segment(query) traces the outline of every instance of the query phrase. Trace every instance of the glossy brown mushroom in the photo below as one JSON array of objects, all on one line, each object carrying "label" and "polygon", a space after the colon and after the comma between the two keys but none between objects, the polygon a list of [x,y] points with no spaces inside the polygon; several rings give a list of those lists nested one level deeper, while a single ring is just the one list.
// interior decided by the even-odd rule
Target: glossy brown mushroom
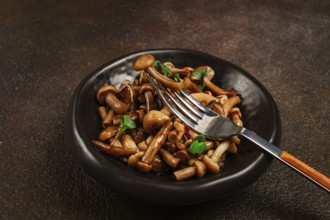
[{"label": "glossy brown mushroom", "polygon": [[151,67],[155,60],[154,56],[153,56],[149,54],[145,54],[136,58],[132,65],[133,69],[137,71],[145,70],[147,72],[153,76],[157,81],[161,83],[166,87],[178,90],[182,88],[182,84],[181,82],[177,82],[165,76],[158,72],[155,68]]},{"label": "glossy brown mushroom", "polygon": [[194,69],[190,67],[186,67],[180,68],[175,67],[173,63],[169,62],[165,62],[164,65],[169,68],[171,73],[177,73],[181,76],[185,76],[191,73]]},{"label": "glossy brown mushroom", "polygon": [[216,163],[218,163],[222,155],[227,151],[230,146],[230,142],[228,141],[224,141],[222,142],[218,145],[216,149],[212,155],[211,159]]},{"label": "glossy brown mushroom", "polygon": [[238,96],[233,96],[229,98],[223,105],[224,113],[224,117],[228,117],[227,116],[230,110],[231,109],[235,106],[241,102],[240,97]]},{"label": "glossy brown mushroom", "polygon": [[146,69],[152,65],[155,61],[155,57],[153,55],[149,54],[144,54],[139,56],[133,61],[132,68],[137,71],[145,70]]},{"label": "glossy brown mushroom", "polygon": [[100,150],[105,153],[117,156],[128,156],[137,153],[137,150],[133,148],[130,148],[118,147],[107,144],[101,141],[96,140],[92,140],[92,144],[98,148]]},{"label": "glossy brown mushroom", "polygon": [[188,167],[175,171],[174,174],[177,180],[182,180],[187,179],[195,175],[196,173],[196,168],[193,166],[189,166],[191,167]]},{"label": "glossy brown mushroom", "polygon": [[155,136],[152,140],[148,147],[148,148],[145,153],[141,160],[143,162],[147,163],[151,163],[154,157],[164,143],[168,135],[168,132],[172,129],[173,125],[174,124],[170,121],[168,121]]},{"label": "glossy brown mushroom", "polygon": [[171,116],[172,114],[172,112],[168,106],[164,106],[160,111],[161,112],[168,116]]},{"label": "glossy brown mushroom", "polygon": [[139,158],[143,158],[142,157],[144,153],[145,152],[140,151],[140,152],[134,154],[129,157],[127,161],[128,166],[132,167],[136,167],[137,162],[141,159]]},{"label": "glossy brown mushroom", "polygon": [[143,95],[145,100],[146,106],[146,111],[148,112],[154,109],[156,109],[156,104],[154,98],[154,90],[151,84],[149,83],[145,83],[140,87],[139,92],[139,94]]},{"label": "glossy brown mushroom", "polygon": [[236,154],[237,152],[237,145],[235,143],[231,143],[230,146],[227,151],[233,154]]},{"label": "glossy brown mushroom", "polygon": [[183,80],[183,88],[189,92],[192,93],[202,93],[202,92],[201,88],[188,77],[185,77]]},{"label": "glossy brown mushroom", "polygon": [[104,141],[110,139],[110,138],[115,136],[118,132],[119,131],[119,127],[117,126],[110,126],[104,129],[100,132],[98,138],[100,139],[98,140]]},{"label": "glossy brown mushroom", "polygon": [[159,174],[159,173],[163,173],[166,172],[166,171],[168,167],[165,163],[163,159],[157,154],[156,154],[151,164],[152,166],[152,171]]},{"label": "glossy brown mushroom", "polygon": [[224,111],[223,107],[221,103],[217,101],[213,102],[209,103],[210,104],[206,107],[208,107],[212,110],[220,115],[224,116],[223,115],[225,114]]},{"label": "glossy brown mushroom", "polygon": [[209,95],[205,93],[191,93],[193,94],[189,94],[193,97],[194,97],[197,101],[202,102],[207,104],[214,101],[217,101],[217,98],[213,96]]},{"label": "glossy brown mushroom", "polygon": [[145,116],[143,120],[143,126],[145,131],[150,134],[156,133],[166,122],[170,120],[170,117],[159,111],[154,110],[150,110]]},{"label": "glossy brown mushroom", "polygon": [[212,173],[218,173],[220,171],[220,167],[218,163],[214,162],[209,156],[205,155],[202,156],[202,161],[206,166],[208,171]]},{"label": "glossy brown mushroom", "polygon": [[242,128],[243,124],[243,123],[241,119],[238,114],[233,114],[231,117],[232,122],[238,126],[241,126]]},{"label": "glossy brown mushroom", "polygon": [[194,160],[193,164],[196,168],[196,173],[198,177],[201,177],[205,175],[207,170],[207,169],[206,165],[202,162],[198,160]]},{"label": "glossy brown mushroom", "polygon": [[165,87],[170,88],[176,90],[180,90],[183,86],[182,80],[181,82],[179,82],[175,81],[169,78],[164,75],[163,75],[153,68],[149,67],[148,66],[147,71],[147,72],[155,79],[159,82],[163,84]]},{"label": "glossy brown mushroom", "polygon": [[203,77],[203,81],[208,89],[214,94],[217,96],[218,95],[227,95],[231,96],[236,95],[237,91],[235,90],[226,90],[219,87],[212,82],[211,81],[211,80],[214,76],[215,75],[214,71],[211,67],[207,66],[202,66],[197,68],[194,70],[203,69],[201,68],[206,68],[207,70],[205,77]]},{"label": "glossy brown mushroom", "polygon": [[181,159],[176,158],[176,157],[166,150],[164,149],[160,149],[159,152],[162,157],[166,163],[167,164],[171,167],[174,168],[177,166],[180,160]]},{"label": "glossy brown mushroom", "polygon": [[110,106],[109,107],[115,111],[115,113],[120,114],[126,114],[130,108],[130,105],[125,103],[118,99],[116,95],[111,93],[108,93],[105,98],[106,103]]},{"label": "glossy brown mushroom", "polygon": [[231,137],[230,138],[231,142],[235,143],[236,145],[240,144],[241,141],[239,137],[237,136],[233,136]]},{"label": "glossy brown mushroom", "polygon": [[237,91],[235,90],[226,90],[221,88],[217,86],[213,83],[211,81],[208,77],[204,77],[203,80],[203,81],[208,89],[214,94],[217,96],[218,95],[225,95],[232,96],[237,94]]},{"label": "glossy brown mushroom", "polygon": [[107,127],[111,125],[112,123],[112,121],[114,116],[114,112],[111,108],[106,115],[103,121],[102,120],[102,125],[103,127]]},{"label": "glossy brown mushroom", "polygon": [[105,118],[107,114],[107,110],[105,106],[99,106],[101,107],[97,107],[99,108],[97,109],[102,122],[103,122],[103,121]]},{"label": "glossy brown mushroom", "polygon": [[118,91],[118,89],[110,85],[105,85],[101,87],[98,91],[96,97],[99,103],[101,104],[105,104],[105,98],[109,93],[114,94],[116,94]]},{"label": "glossy brown mushroom", "polygon": [[138,150],[138,148],[132,137],[129,135],[126,134],[124,135],[120,138],[121,140],[121,142],[124,148],[136,148],[134,149]]},{"label": "glossy brown mushroom", "polygon": [[120,99],[122,101],[127,104],[129,109],[130,109],[130,112],[133,112],[137,107],[137,93],[134,87],[130,84],[124,84],[120,89],[117,95]]},{"label": "glossy brown mushroom", "polygon": [[184,163],[189,161],[192,157],[189,153],[187,149],[181,149],[174,153],[175,156],[180,159],[180,162],[184,162]]},{"label": "glossy brown mushroom", "polygon": [[136,136],[134,136],[134,141],[135,143],[139,143],[145,140],[146,140],[146,139],[148,136],[147,132],[143,129],[139,129],[136,134]]},{"label": "glossy brown mushroom", "polygon": [[146,151],[148,147],[146,143],[146,141],[141,141],[140,144],[139,142],[137,146],[140,151]]},{"label": "glossy brown mushroom", "polygon": [[142,172],[145,173],[150,172],[151,168],[152,170],[152,165],[149,164],[144,162],[138,161],[136,164],[137,169]]}]

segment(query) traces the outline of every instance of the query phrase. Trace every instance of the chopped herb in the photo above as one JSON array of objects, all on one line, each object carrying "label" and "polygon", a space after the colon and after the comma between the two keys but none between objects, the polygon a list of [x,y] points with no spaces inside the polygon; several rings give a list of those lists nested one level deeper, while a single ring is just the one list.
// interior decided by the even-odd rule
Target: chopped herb
[{"label": "chopped herb", "polygon": [[203,90],[205,88],[206,84],[204,81],[201,86],[200,84],[200,89]]},{"label": "chopped herb", "polygon": [[160,60],[155,60],[153,64],[151,65],[154,67],[156,67],[158,65],[159,61]]},{"label": "chopped herb", "polygon": [[190,145],[189,150],[191,154],[199,154],[203,153],[206,148],[206,142],[205,135],[201,134],[197,136],[194,139],[193,143]]},{"label": "chopped herb", "polygon": [[116,138],[120,138],[120,137],[125,130],[130,129],[136,128],[136,124],[135,123],[128,115],[124,115],[123,120],[122,119],[118,120],[120,121],[120,129],[117,135],[116,134]]},{"label": "chopped herb", "polygon": [[207,72],[207,68],[202,68],[204,69],[197,70],[192,73],[192,76],[197,79],[201,79],[205,76]]},{"label": "chopped herb", "polygon": [[171,76],[171,78],[178,82],[182,81],[181,80],[180,75],[177,73],[173,73]]},{"label": "chopped herb", "polygon": [[166,76],[170,76],[171,74],[170,69],[162,63],[160,63],[160,66],[164,75]]}]

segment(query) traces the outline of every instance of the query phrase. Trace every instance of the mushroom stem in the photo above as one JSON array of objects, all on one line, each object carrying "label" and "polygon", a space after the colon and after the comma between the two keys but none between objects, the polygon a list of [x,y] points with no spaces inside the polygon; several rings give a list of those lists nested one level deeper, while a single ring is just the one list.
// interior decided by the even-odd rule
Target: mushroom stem
[{"label": "mushroom stem", "polygon": [[220,169],[219,164],[216,163],[210,158],[206,155],[205,155],[203,156],[202,157],[202,161],[206,166],[209,171],[209,172],[214,173],[218,173]]},{"label": "mushroom stem", "polygon": [[152,169],[152,165],[139,161],[136,163],[136,165],[137,169],[142,172],[146,173],[150,171]]},{"label": "mushroom stem", "polygon": [[137,153],[137,149],[132,148],[116,147],[105,143],[100,141],[94,140],[92,140],[92,144],[94,145],[100,150],[105,153],[106,153],[117,156],[128,156]]},{"label": "mushroom stem", "polygon": [[186,90],[191,92],[194,93],[201,93],[203,92],[199,86],[192,81],[189,77],[185,77],[183,81],[183,86]]},{"label": "mushroom stem", "polygon": [[171,116],[172,115],[172,111],[170,109],[166,104],[160,111],[161,112],[168,116]]},{"label": "mushroom stem", "polygon": [[206,103],[206,105],[213,101],[218,101],[216,100],[218,99],[213,96],[209,95],[205,93],[193,93],[190,95],[198,101],[201,102]]},{"label": "mushroom stem", "polygon": [[117,114],[123,114],[127,113],[128,109],[129,109],[129,105],[119,100],[114,94],[110,93],[108,93],[105,98],[106,103],[110,106],[110,108],[114,110]]},{"label": "mushroom stem", "polygon": [[179,90],[183,87],[183,83],[181,82],[177,82],[161,74],[153,68],[151,67],[149,67],[146,69],[148,73],[152,75],[158,82],[162,83],[165,87],[177,90]]},{"label": "mushroom stem", "polygon": [[112,120],[114,116],[114,112],[111,108],[106,115],[102,122],[103,127],[106,127],[111,125],[112,124]]},{"label": "mushroom stem", "polygon": [[161,151],[159,151],[164,160],[170,167],[175,168],[178,164],[180,160],[181,159],[179,159],[174,156],[169,152],[167,150],[161,149],[159,150]]},{"label": "mushroom stem", "polygon": [[216,95],[226,95],[231,96],[236,95],[237,91],[235,90],[225,90],[217,86],[213,83],[212,83],[208,77],[204,77],[203,80],[206,85],[206,86],[210,91]]},{"label": "mushroom stem", "polygon": [[230,110],[231,109],[236,105],[240,103],[240,101],[241,101],[239,96],[233,96],[229,98],[223,105],[224,113],[224,117],[227,117]]},{"label": "mushroom stem", "polygon": [[151,91],[147,91],[144,93],[147,106],[147,112],[151,111],[151,110],[155,109],[155,102],[153,94]]},{"label": "mushroom stem", "polygon": [[135,143],[131,136],[126,134],[121,137],[121,142],[124,148],[134,148],[138,150],[138,148]]},{"label": "mushroom stem", "polygon": [[117,126],[110,126],[104,129],[100,132],[98,138],[100,139],[98,140],[104,141],[111,138],[112,137],[113,137],[118,133],[119,129],[119,127]]},{"label": "mushroom stem", "polygon": [[107,111],[105,106],[101,106],[99,107],[98,108],[98,112],[102,122],[103,120],[104,122],[105,117],[106,119]]},{"label": "mushroom stem", "polygon": [[151,163],[154,158],[154,157],[161,147],[165,141],[167,137],[169,132],[172,128],[173,127],[173,123],[170,121],[168,121],[155,136],[152,140],[145,153],[141,161],[147,163]]},{"label": "mushroom stem", "polygon": [[198,177],[200,177],[204,176],[207,170],[206,165],[202,162],[198,160],[194,160],[194,163],[193,163],[196,167],[196,172]]},{"label": "mushroom stem", "polygon": [[177,180],[181,180],[189,178],[195,175],[196,173],[196,168],[192,166],[191,166],[189,167],[188,167],[175,171],[174,174]]},{"label": "mushroom stem", "polygon": [[132,167],[136,167],[136,165],[140,158],[143,156],[144,152],[141,151],[137,153],[130,156],[127,161],[128,166]]},{"label": "mushroom stem", "polygon": [[214,152],[211,158],[214,162],[218,163],[220,158],[223,154],[226,150],[227,151],[230,146],[230,142],[228,141],[224,141],[220,143]]}]

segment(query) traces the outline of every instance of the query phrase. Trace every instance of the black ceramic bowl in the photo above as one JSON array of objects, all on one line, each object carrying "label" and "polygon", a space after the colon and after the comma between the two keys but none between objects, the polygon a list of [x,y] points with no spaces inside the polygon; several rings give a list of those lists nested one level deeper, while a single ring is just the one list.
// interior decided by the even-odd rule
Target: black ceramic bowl
[{"label": "black ceramic bowl", "polygon": [[278,146],[280,139],[280,121],[278,112],[275,102],[267,90],[254,78],[247,72],[235,65],[222,59],[201,52],[178,49],[159,49],[136,52],[116,59],[104,65],[86,77],[75,90],[68,109],[67,122],[67,131],[71,147],[72,153],[89,175],[99,182],[116,190],[125,193],[135,199],[157,204],[178,205],[190,204],[227,196],[240,190],[255,181],[267,168],[273,160],[252,143],[244,139],[239,147],[237,155],[226,157],[224,171],[217,175],[209,174],[201,178],[194,178],[183,181],[176,181],[173,175],[157,175],[152,173],[144,174],[130,168],[122,162],[101,152],[91,144],[91,140],[96,138],[101,128],[99,117],[97,111],[98,104],[96,98],[96,93],[99,87],[107,82],[116,86],[126,79],[133,80],[138,73],[132,70],[131,65],[133,60],[138,56],[145,53],[153,54],[161,62],[169,61],[179,67],[190,66],[195,67],[203,65],[211,66],[216,74],[212,81],[223,88],[229,89],[233,88],[237,90],[242,99],[241,107],[243,118],[244,126],[254,131],[262,137]]}]

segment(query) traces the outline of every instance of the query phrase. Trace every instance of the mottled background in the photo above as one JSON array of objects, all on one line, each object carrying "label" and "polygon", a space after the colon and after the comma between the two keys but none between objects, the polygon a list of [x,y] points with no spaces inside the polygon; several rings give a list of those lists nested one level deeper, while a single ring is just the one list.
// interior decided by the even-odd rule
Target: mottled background
[{"label": "mottled background", "polygon": [[223,58],[240,66],[249,72],[268,88],[278,105],[282,122],[282,147],[330,177],[329,127],[330,79],[329,73],[330,55],[330,2],[322,0],[308,1],[193,1],[189,0],[173,1],[105,1],[57,1],[53,0],[41,1],[27,0],[23,1],[3,0],[0,4],[0,124],[0,215],[2,219],[135,219],[139,218],[154,219],[330,219],[330,196],[275,160],[271,166],[258,181],[232,197],[184,207],[164,207],[137,202],[122,194],[102,186],[86,174],[71,155],[65,131],[66,110],[72,93],[82,78],[104,63],[114,58],[137,50],[157,48],[183,48],[199,50]]}]

